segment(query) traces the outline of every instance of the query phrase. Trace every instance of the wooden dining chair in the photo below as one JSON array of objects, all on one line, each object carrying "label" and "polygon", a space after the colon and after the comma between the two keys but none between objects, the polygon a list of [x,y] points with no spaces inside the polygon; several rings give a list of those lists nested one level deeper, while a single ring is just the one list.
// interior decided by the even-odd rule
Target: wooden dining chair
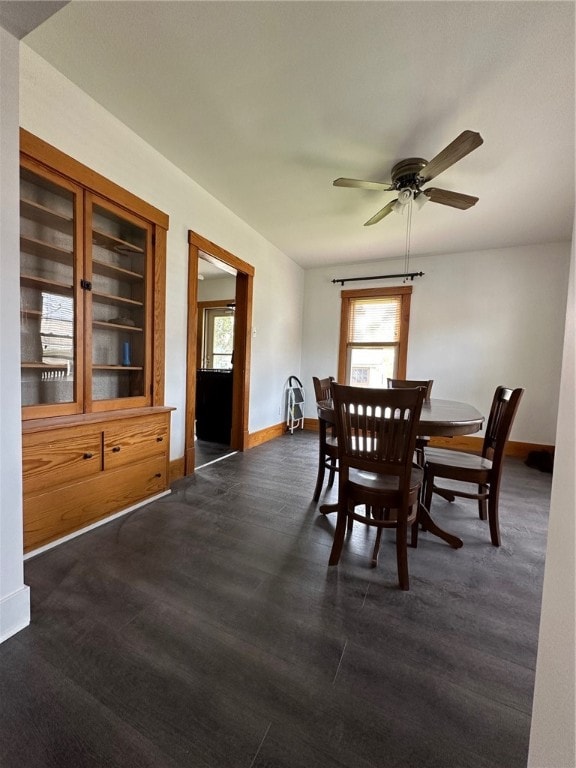
[{"label": "wooden dining chair", "polygon": [[[412,380],[387,378],[387,386],[390,388],[408,388],[421,387],[425,388],[425,401],[429,401],[431,397],[432,387],[435,380]],[[418,436],[416,440],[416,445],[415,454],[417,463],[422,467],[424,463],[424,450],[429,443],[429,436]]]},{"label": "wooden dining chair", "polygon": [[408,388],[421,387],[425,388],[425,400],[429,402],[431,395],[434,380],[413,380],[403,379],[387,378],[387,386],[390,388]]},{"label": "wooden dining chair", "polygon": [[[319,456],[317,478],[313,498],[314,502],[318,502],[325,477],[325,469],[329,470],[328,488],[332,487],[338,467],[337,442],[334,425],[326,421],[319,415]],[[316,402],[332,400],[332,384],[335,378],[331,376],[323,379],[313,376],[313,382]]]},{"label": "wooden dining chair", "polygon": [[[517,410],[524,390],[520,388],[514,389],[498,386],[494,394],[480,456],[455,450],[436,448],[426,448],[425,455],[424,505],[429,511],[433,492],[452,502],[457,497],[477,499],[480,519],[484,520],[488,518],[492,544],[500,547],[501,539],[499,525],[499,494],[503,459],[506,445]],[[437,478],[442,478],[477,485],[477,492],[441,487],[436,484]]]},{"label": "wooden dining chair", "polygon": [[408,527],[412,528],[412,545],[416,545],[417,540],[415,535],[420,491],[423,479],[423,471],[413,463],[416,435],[424,394],[423,389],[372,389],[346,386],[333,383],[332,387],[338,442],[339,473],[337,522],[329,565],[337,565],[342,551],[346,529],[351,527],[355,520],[376,529],[376,539],[372,556],[372,565],[377,566],[381,535],[384,528],[395,528],[398,577],[401,589],[409,590],[407,542]]}]

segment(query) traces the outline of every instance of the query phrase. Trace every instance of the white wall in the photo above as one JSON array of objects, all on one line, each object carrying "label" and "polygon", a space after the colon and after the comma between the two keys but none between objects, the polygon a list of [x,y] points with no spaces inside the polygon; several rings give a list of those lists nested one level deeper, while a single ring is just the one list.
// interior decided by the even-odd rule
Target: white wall
[{"label": "white wall", "polygon": [[[574,768],[574,516],[575,512],[574,317],[574,281],[568,310],[555,471],[553,488],[529,765],[533,768]],[[17,327],[18,262],[16,258],[19,221],[16,170],[18,160],[18,41],[0,28],[0,409],[0,641],[29,622],[28,590],[22,585],[22,516],[20,483],[19,350],[12,329]],[[273,278],[274,264],[266,265],[266,257],[275,251],[264,242],[253,241],[254,234],[220,208],[177,171],[169,167],[117,122],[109,142],[113,150],[115,129],[121,133],[123,149],[132,140],[140,148],[128,154],[135,185],[151,188],[147,173],[167,172],[179,191],[187,191],[201,224],[223,236],[222,246],[232,250],[235,242],[243,249],[239,256],[262,267],[257,300],[257,328],[264,326],[263,339],[268,338],[266,312],[270,315],[269,324],[285,331],[285,339],[274,339],[275,347],[285,343],[289,350],[299,341],[294,313],[299,314],[302,302],[301,276],[297,269],[279,259],[277,280]],[[314,271],[308,276],[303,339],[306,349],[303,374],[308,387],[311,375],[336,373],[339,289],[328,282],[333,276],[360,274],[357,265],[345,269]],[[545,248],[509,249],[491,254],[491,262],[499,255],[527,254],[527,264],[533,264],[536,253],[544,253],[543,268],[534,269],[534,276],[549,271],[542,283],[546,296],[553,294],[552,285],[557,285],[557,307],[564,305],[565,247],[549,246]],[[181,298],[182,290],[177,279],[185,280],[185,230],[191,225],[177,217],[169,245],[170,282],[168,299]],[[29,100],[51,82],[53,95],[68,92],[71,86],[55,77],[42,80],[42,66],[28,62],[25,79],[31,81],[23,90]],[[70,142],[81,149],[82,161],[97,166],[99,153],[103,152],[102,136],[91,136],[89,119],[80,135],[74,130]],[[177,305],[182,317],[179,321],[171,310],[170,331],[180,334],[174,344],[170,344],[170,362],[182,364],[184,353],[181,327],[186,323],[182,305]],[[411,338],[416,337],[415,324],[424,332],[429,311],[436,311],[423,300],[415,300]],[[400,264],[362,265],[362,275],[396,271]],[[64,130],[51,125],[59,119],[54,115],[47,121],[45,138],[55,143]],[[255,345],[260,372],[266,372],[266,350],[262,341]],[[432,259],[422,261],[422,270],[450,277],[449,270],[432,267]],[[457,326],[461,304],[453,294],[444,297],[455,309],[453,326]],[[26,126],[31,130],[44,124],[29,108]],[[428,376],[428,372],[410,358],[409,375]],[[95,106],[76,95],[77,108],[85,107],[90,115]],[[287,298],[275,316],[277,296],[282,290]],[[315,285],[320,295],[317,309],[309,299]],[[151,166],[141,165],[141,153],[152,153]],[[531,306],[539,296],[540,287],[534,278]],[[288,363],[278,365],[276,350],[272,349],[273,368],[288,368]],[[121,176],[131,176],[120,157]],[[537,354],[549,368],[545,348]],[[557,318],[554,313],[554,346],[556,350]],[[295,366],[298,352],[292,353],[289,362]],[[499,261],[497,270],[511,271]],[[481,253],[460,259],[481,259]],[[171,392],[176,392],[176,382],[171,379]],[[449,393],[442,384],[437,393]],[[77,126],[73,112],[67,116]],[[157,200],[151,189],[150,202]],[[539,364],[532,367],[537,376]],[[273,299],[265,298],[269,289]],[[249,258],[252,245],[254,261]],[[486,288],[484,280],[477,289]]]},{"label": "white wall", "polygon": [[198,288],[198,301],[211,301],[223,299],[230,301],[235,300],[236,282],[236,278],[232,276],[220,278],[212,278],[199,281]]},{"label": "white wall", "polygon": [[[570,243],[513,248],[410,259],[410,271],[426,273],[413,281],[407,371],[407,378],[434,379],[433,396],[469,402],[486,414],[496,386],[524,387],[526,391],[513,428],[512,440],[554,445],[555,437],[570,252]],[[303,332],[303,383],[312,391],[311,376],[337,375],[341,286],[332,284],[333,278],[391,274],[405,271],[403,260],[315,269],[306,272]],[[348,282],[343,289],[400,285],[402,280]],[[307,398],[307,416],[316,416],[311,398]]]},{"label": "white wall", "polygon": [[576,620],[575,557],[576,531],[575,519],[576,505],[576,452],[575,448],[576,414],[575,396],[576,392],[575,324],[576,308],[576,264],[573,240],[572,263],[566,322],[554,474],[553,478],[539,641],[528,765],[532,768],[571,768],[576,765]]},{"label": "white wall", "polygon": [[28,624],[30,615],[29,591],[23,581],[22,494],[21,473],[20,370],[19,334],[14,332],[19,326],[19,251],[18,88],[18,41],[0,26],[0,305],[1,309],[0,320],[0,642]]},{"label": "white wall", "polygon": [[279,405],[285,381],[290,374],[299,371],[304,271],[67,79],[26,46],[21,45],[20,124],[29,131],[167,213],[170,218],[167,246],[166,346],[166,404],[177,407],[172,416],[171,459],[184,455],[186,351],[188,230],[192,229],[255,267],[249,431],[253,432],[279,422]]}]

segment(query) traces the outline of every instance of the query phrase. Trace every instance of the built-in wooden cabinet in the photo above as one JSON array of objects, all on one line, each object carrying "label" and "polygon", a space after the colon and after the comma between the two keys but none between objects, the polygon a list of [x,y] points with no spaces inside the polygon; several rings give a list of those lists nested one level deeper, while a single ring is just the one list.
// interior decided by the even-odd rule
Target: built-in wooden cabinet
[{"label": "built-in wooden cabinet", "polygon": [[164,408],[164,340],[166,215],[140,199],[22,129],[20,216],[21,389],[22,397],[25,535],[27,551],[168,488],[169,409]]},{"label": "built-in wooden cabinet", "polygon": [[31,420],[25,423],[23,433],[24,547],[25,552],[31,551],[162,492],[168,487],[170,408],[143,408],[104,414],[97,413],[84,416],[75,421],[67,417],[57,417],[50,425],[44,420]]}]

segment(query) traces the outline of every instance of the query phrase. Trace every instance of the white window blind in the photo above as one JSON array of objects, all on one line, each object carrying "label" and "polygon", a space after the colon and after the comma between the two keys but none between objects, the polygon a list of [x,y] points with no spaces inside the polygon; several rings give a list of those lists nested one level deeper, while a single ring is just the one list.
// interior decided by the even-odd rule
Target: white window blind
[{"label": "white window blind", "polygon": [[352,299],[350,303],[350,310],[348,320],[348,343],[352,344],[389,343],[397,343],[400,338],[401,303],[400,297],[393,296],[388,298],[376,298]]}]

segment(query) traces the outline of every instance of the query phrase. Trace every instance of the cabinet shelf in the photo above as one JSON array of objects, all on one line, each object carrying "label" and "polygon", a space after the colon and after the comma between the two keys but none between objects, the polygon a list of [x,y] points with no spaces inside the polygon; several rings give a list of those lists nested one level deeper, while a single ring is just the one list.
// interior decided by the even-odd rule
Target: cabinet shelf
[{"label": "cabinet shelf", "polygon": [[22,217],[67,234],[73,234],[73,217],[51,209],[34,201],[23,198],[20,201],[20,212]]},{"label": "cabinet shelf", "polygon": [[117,323],[102,321],[93,321],[92,326],[97,329],[114,330],[125,332],[143,333],[143,328],[135,326],[131,326]]},{"label": "cabinet shelf", "polygon": [[93,300],[101,303],[131,307],[132,308],[140,308],[144,306],[143,302],[119,296],[92,291]]},{"label": "cabinet shelf", "polygon": [[123,372],[136,371],[142,371],[144,367],[140,366],[135,366],[113,365],[93,365],[92,368],[95,371],[119,371]]},{"label": "cabinet shelf", "polygon": [[21,362],[21,368],[29,369],[44,370],[68,370],[69,364],[65,362],[61,363],[54,363],[32,362]]},{"label": "cabinet shelf", "polygon": [[63,264],[72,266],[73,261],[73,252],[69,250],[53,244],[38,240],[25,236],[20,236],[20,249],[26,253]]},{"label": "cabinet shelf", "polygon": [[21,286],[26,287],[37,288],[42,290],[49,289],[60,294],[68,295],[72,295],[73,286],[50,279],[43,278],[25,274],[21,274],[20,281]]},{"label": "cabinet shelf", "polygon": [[93,229],[92,232],[92,239],[95,244],[116,252],[122,254],[144,254],[144,249],[134,244],[121,239],[99,230]]},{"label": "cabinet shelf", "polygon": [[142,274],[113,265],[94,259],[92,261],[92,269],[94,274],[96,274],[115,279],[130,282],[144,281],[144,277]]}]

